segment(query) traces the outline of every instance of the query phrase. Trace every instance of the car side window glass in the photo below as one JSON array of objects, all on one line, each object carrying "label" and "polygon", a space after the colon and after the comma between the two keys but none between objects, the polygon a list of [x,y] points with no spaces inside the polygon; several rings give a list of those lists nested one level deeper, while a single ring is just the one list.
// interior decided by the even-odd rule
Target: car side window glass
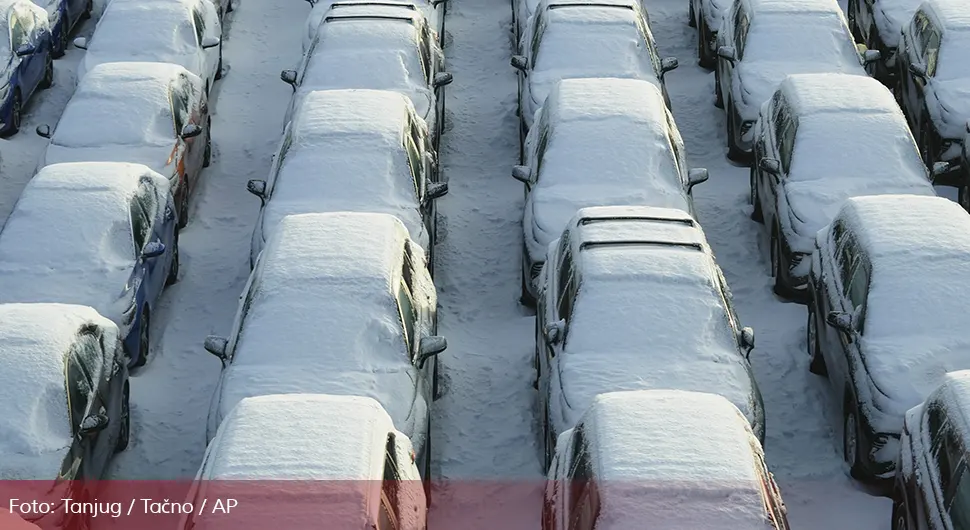
[{"label": "car side window glass", "polygon": [[432,75],[431,52],[428,46],[427,28],[424,24],[420,26],[416,26],[416,35],[417,41],[415,44],[418,50],[425,78],[430,83],[432,80]]},{"label": "car side window glass", "polygon": [[918,10],[914,15],[911,25],[913,43],[922,49],[925,44],[927,38],[926,31],[929,23],[929,19],[923,10]]},{"label": "car side window glass", "polygon": [[407,153],[408,163],[411,170],[413,187],[416,196],[420,196],[421,183],[423,182],[423,163],[417,147],[409,134],[404,139],[404,146]]},{"label": "car side window glass", "polygon": [[536,174],[534,178],[536,182],[538,182],[545,153],[548,145],[549,129],[546,123],[542,123],[539,132],[536,149]]},{"label": "car side window glass", "polygon": [[91,395],[93,390],[90,382],[90,378],[77,358],[76,350],[72,347],[72,351],[67,356],[67,387],[70,412],[72,417],[72,426],[76,434],[83,419],[87,414]]},{"label": "car side window glass", "polygon": [[735,50],[738,61],[743,57],[743,53],[750,24],[749,19],[742,5],[738,4],[735,16]]},{"label": "car side window glass", "polygon": [[175,132],[176,136],[180,134],[182,129],[190,121],[190,103],[191,97],[189,84],[186,79],[180,78],[172,83],[170,94],[173,115],[173,119],[176,128]]},{"label": "car side window glass", "polygon": [[787,117],[787,111],[782,121],[781,135],[778,140],[780,162],[783,174],[787,176],[790,172],[797,130],[797,124],[791,117]]},{"label": "car side window glass", "polygon": [[100,341],[93,330],[88,330],[79,334],[76,343],[77,357],[81,361],[90,377],[92,382],[100,381],[103,376],[104,362],[104,358]]},{"label": "car side window glass", "polygon": [[781,116],[784,104],[784,97],[782,91],[776,91],[771,98],[772,113],[770,117],[771,122],[777,127],[779,122],[781,121]]},{"label": "car side window glass", "polygon": [[398,291],[398,300],[399,310],[403,326],[405,343],[409,357],[412,355],[414,342],[415,338],[414,334],[417,315],[411,295],[403,280],[400,283]]},{"label": "car side window glass", "polygon": [[542,37],[546,26],[544,13],[538,10],[535,15],[535,27],[532,38],[531,47],[531,55],[529,66],[534,68],[536,63]]},{"label": "car side window glass", "polygon": [[636,23],[637,29],[655,73],[660,76],[662,67],[660,57],[647,22],[640,13],[636,13]]},{"label": "car side window glass", "polygon": [[970,478],[967,465],[965,462],[961,467],[950,503],[947,509],[951,522],[952,528],[959,529],[970,528]]},{"label": "car side window glass", "polygon": [[565,296],[568,281],[573,272],[573,266],[571,252],[565,237],[563,238],[560,250],[561,252],[561,260],[558,273],[558,295],[560,307]]},{"label": "car side window glass", "polygon": [[399,484],[401,479],[397,469],[394,444],[394,434],[389,434],[386,446],[383,475],[380,499],[380,510],[377,530],[397,530],[399,523],[396,511]]},{"label": "car side window glass", "polygon": [[939,54],[941,43],[941,33],[937,27],[930,25],[925,33],[927,36],[926,42],[923,48],[923,56],[927,73],[930,77],[934,76],[937,68]]},{"label": "car side window glass", "polygon": [[864,328],[866,305],[869,283],[869,273],[868,266],[864,261],[860,261],[859,266],[856,267],[848,288],[848,297],[852,307],[853,311],[858,312],[858,320],[857,329],[860,334],[864,334]]},{"label": "car side window glass", "polygon": [[11,50],[15,52],[23,46],[28,43],[28,34],[24,26],[24,22],[15,9],[9,13],[8,22],[10,45]]},{"label": "car side window glass", "polygon": [[200,47],[204,39],[206,29],[205,22],[204,18],[201,12],[197,9],[192,9],[192,14],[198,46],[199,45]]},{"label": "car side window glass", "polygon": [[136,255],[139,254],[147,242],[150,234],[150,221],[142,203],[137,194],[130,200],[130,211],[133,239]]}]

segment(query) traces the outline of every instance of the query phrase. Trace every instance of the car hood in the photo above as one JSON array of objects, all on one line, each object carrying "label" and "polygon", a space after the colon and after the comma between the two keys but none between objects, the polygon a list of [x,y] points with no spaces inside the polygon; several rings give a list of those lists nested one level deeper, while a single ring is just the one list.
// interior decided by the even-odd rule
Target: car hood
[{"label": "car hood", "polygon": [[40,167],[61,163],[84,162],[123,162],[144,164],[161,175],[170,178],[174,173],[174,164],[167,163],[172,153],[172,146],[108,146],[73,148],[56,145],[52,143],[48,147],[41,161]]},{"label": "car hood", "polygon": [[417,370],[409,365],[397,369],[388,367],[381,371],[343,371],[335,373],[320,366],[297,367],[285,365],[229,365],[224,375],[218,411],[220,418],[225,418],[236,404],[244,398],[263,395],[305,393],[372,397],[379,402],[389,414],[395,426],[411,438],[415,436],[415,427],[426,424],[416,419],[417,413],[426,413],[427,407],[423,402],[417,407],[418,396],[416,390]]},{"label": "car hood", "polygon": [[966,133],[966,124],[970,116],[970,86],[967,79],[956,79],[941,81],[933,79],[929,85],[931,89],[926,91],[926,103],[932,119],[942,137],[953,139],[962,139]]},{"label": "car hood", "polygon": [[897,413],[901,415],[911,408],[918,405],[943,382],[943,378],[948,372],[970,369],[970,341],[961,338],[943,339],[932,337],[913,336],[902,339],[898,337],[884,340],[873,340],[863,337],[862,347],[865,352],[865,363],[872,380],[879,390],[892,401],[894,410],[885,412]]}]

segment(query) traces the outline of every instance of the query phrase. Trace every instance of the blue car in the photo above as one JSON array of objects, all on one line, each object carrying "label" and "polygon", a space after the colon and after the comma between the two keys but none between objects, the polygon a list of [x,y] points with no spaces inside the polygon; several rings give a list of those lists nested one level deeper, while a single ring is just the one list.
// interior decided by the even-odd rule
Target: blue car
[{"label": "blue car", "polygon": [[82,20],[90,19],[93,7],[93,0],[33,0],[35,4],[46,10],[52,39],[52,51],[54,58],[63,57],[70,42],[69,35]]},{"label": "blue car", "polygon": [[51,32],[46,11],[28,0],[0,0],[0,10],[3,14],[0,18],[7,31],[8,39],[0,39],[0,63],[6,58],[6,65],[0,71],[0,132],[0,136],[9,136],[19,131],[24,105],[38,88],[47,88],[53,84],[53,57],[51,53]]},{"label": "blue car", "polygon": [[177,224],[177,212],[168,179],[140,164],[113,162],[59,163],[44,167],[28,183],[0,233],[0,302],[37,302],[74,304],[91,306],[118,325],[129,367],[142,366],[150,356],[150,317],[165,287],[177,281],[179,268]]}]

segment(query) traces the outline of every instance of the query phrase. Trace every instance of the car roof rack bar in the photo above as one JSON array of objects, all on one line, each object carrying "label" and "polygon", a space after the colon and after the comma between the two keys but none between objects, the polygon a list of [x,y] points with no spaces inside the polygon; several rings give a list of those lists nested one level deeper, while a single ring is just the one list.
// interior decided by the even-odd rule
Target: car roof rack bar
[{"label": "car roof rack bar", "polygon": [[671,241],[649,240],[618,240],[614,241],[587,241],[580,244],[580,251],[595,247],[628,246],[659,246],[674,247],[691,248],[700,251],[704,249],[703,245],[698,242],[685,242]]},{"label": "car roof rack bar", "polygon": [[329,15],[325,17],[324,22],[328,22],[340,20],[386,20],[401,21],[413,24],[413,19],[409,17],[388,15],[366,14],[368,15],[360,14],[362,15]]},{"label": "car roof rack bar", "polygon": [[586,225],[598,222],[625,221],[642,221],[677,224],[681,224],[693,227],[697,225],[696,221],[690,217],[682,218],[676,218],[652,216],[621,215],[617,216],[589,217],[580,218],[579,225]]},{"label": "car roof rack bar", "polygon": [[336,2],[330,5],[330,9],[341,7],[373,6],[392,7],[397,7],[404,8],[409,10],[416,11],[417,7],[412,3],[400,2],[402,3],[391,2],[371,1],[363,0],[359,1],[349,0],[350,1]]},{"label": "car roof rack bar", "polygon": [[568,2],[564,3],[553,3],[547,5],[547,9],[552,9],[564,7],[587,7],[610,8],[619,8],[633,10],[633,6],[628,4],[612,3],[593,3]]}]

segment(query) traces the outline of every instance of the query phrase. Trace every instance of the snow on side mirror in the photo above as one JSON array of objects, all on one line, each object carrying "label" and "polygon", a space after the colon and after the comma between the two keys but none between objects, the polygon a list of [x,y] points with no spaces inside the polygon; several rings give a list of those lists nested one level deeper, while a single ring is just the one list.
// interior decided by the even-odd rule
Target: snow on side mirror
[{"label": "snow on side mirror", "polygon": [[73,43],[75,47],[79,49],[86,50],[87,48],[87,39],[84,37],[78,37],[74,39]]},{"label": "snow on side mirror", "polygon": [[777,159],[766,157],[760,159],[759,164],[759,168],[769,174],[776,175],[780,173],[780,163]]},{"label": "snow on side mirror", "polygon": [[855,328],[852,316],[848,313],[841,311],[830,311],[826,316],[826,322],[839,331],[846,334],[851,334]]},{"label": "snow on side mirror", "polygon": [[558,322],[548,323],[543,329],[543,334],[547,344],[551,345],[558,344],[562,339],[562,329],[564,322],[559,320]]},{"label": "snow on side mirror", "polygon": [[417,364],[419,369],[423,368],[426,361],[444,351],[447,347],[447,341],[445,337],[439,336],[430,336],[422,338],[419,344],[419,348],[417,360]]},{"label": "snow on side mirror", "polygon": [[435,74],[433,81],[433,88],[440,88],[448,85],[452,83],[453,79],[453,75],[448,72],[439,72]]},{"label": "snow on side mirror", "polygon": [[968,133],[970,133],[970,120],[967,120],[969,121],[965,124],[965,128]]},{"label": "snow on side mirror", "polygon": [[197,124],[190,124],[185,125],[182,129],[180,136],[183,140],[193,138],[199,136],[202,132],[202,128]]},{"label": "snow on side mirror", "polygon": [[524,72],[527,68],[528,62],[525,56],[519,55],[513,55],[510,62],[512,66],[518,70]]},{"label": "snow on side mirror", "polygon": [[951,168],[951,163],[944,161],[938,161],[933,164],[932,171],[932,176],[937,177],[945,174],[949,172]]},{"label": "snow on side mirror", "polygon": [[882,58],[880,50],[865,50],[862,55],[863,61],[867,64],[873,63],[878,61]]},{"label": "snow on side mirror", "polygon": [[16,50],[16,55],[19,57],[23,57],[31,55],[35,53],[38,49],[33,45],[28,43],[21,46],[21,47]]},{"label": "snow on side mirror", "polygon": [[921,79],[925,79],[926,75],[926,70],[925,66],[919,64],[913,63],[909,63],[909,71],[912,75]]},{"label": "snow on side mirror", "polygon": [[755,346],[755,337],[754,330],[750,327],[744,327],[740,332],[741,344],[744,350],[746,360]]},{"label": "snow on side mirror", "polygon": [[84,437],[93,435],[105,429],[108,425],[110,421],[107,415],[101,413],[90,415],[84,418],[79,426],[78,434]]},{"label": "snow on side mirror", "polygon": [[289,69],[281,71],[280,78],[281,80],[290,85],[295,87],[297,79],[297,71]]},{"label": "snow on side mirror", "polygon": [[733,64],[736,59],[736,53],[734,48],[730,46],[722,46],[718,48],[717,53],[718,57],[727,60]]},{"label": "snow on side mirror", "polygon": [[254,179],[247,182],[247,191],[254,195],[258,197],[262,200],[265,199],[265,192],[266,182],[262,180]]},{"label": "snow on side mirror", "polygon": [[679,62],[677,58],[673,57],[668,57],[661,60],[661,74],[666,73],[675,69],[679,66]]},{"label": "snow on side mirror", "polygon": [[35,130],[36,134],[41,137],[49,139],[51,138],[51,131],[49,125],[43,124],[37,126]]},{"label": "snow on side mirror", "polygon": [[448,184],[443,182],[435,182],[428,185],[425,196],[426,200],[433,200],[441,197],[448,193]]},{"label": "snow on side mirror", "polygon": [[707,181],[709,178],[709,171],[705,168],[696,168],[688,170],[688,191],[695,186],[702,183]]},{"label": "snow on side mirror", "polygon": [[512,173],[512,177],[521,182],[525,184],[531,184],[531,167],[521,165],[517,165],[513,166]]},{"label": "snow on side mirror", "polygon": [[205,339],[204,348],[211,354],[219,358],[225,368],[227,358],[227,351],[228,340],[225,338],[217,336],[210,336]]},{"label": "snow on side mirror", "polygon": [[218,37],[208,36],[210,37],[205,37],[202,41],[201,45],[202,49],[209,49],[217,46],[221,43],[221,39]]},{"label": "snow on side mirror", "polygon": [[145,245],[142,254],[142,259],[148,259],[155,258],[162,255],[166,251],[166,247],[163,242],[157,241],[151,241]]}]

